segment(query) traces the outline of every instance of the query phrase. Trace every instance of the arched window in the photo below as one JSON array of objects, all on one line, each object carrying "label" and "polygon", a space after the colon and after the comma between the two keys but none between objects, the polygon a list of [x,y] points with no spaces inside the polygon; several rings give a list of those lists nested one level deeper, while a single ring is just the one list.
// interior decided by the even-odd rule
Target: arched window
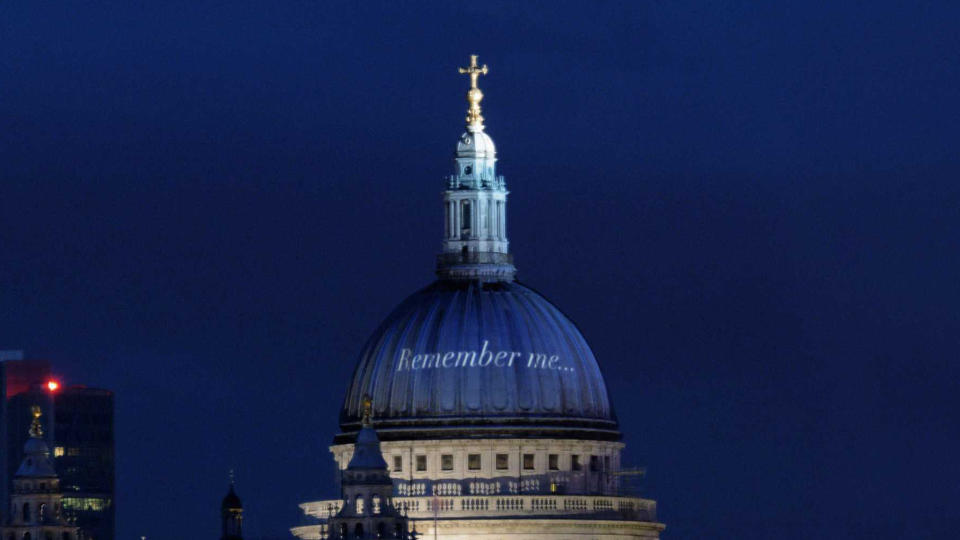
[{"label": "arched window", "polygon": [[380,514],[381,508],[381,499],[379,495],[375,494],[371,497],[372,514]]},{"label": "arched window", "polygon": [[47,506],[45,503],[41,503],[38,509],[38,521],[42,523],[44,522],[47,516],[46,517],[46,512]]},{"label": "arched window", "polygon": [[395,538],[402,538],[403,536],[403,531],[402,526],[399,522],[395,526],[395,535],[394,533]]},{"label": "arched window", "polygon": [[30,512],[30,506],[29,502],[25,502],[23,505],[22,509],[22,513],[23,521],[29,523],[31,519]]},{"label": "arched window", "polygon": [[357,523],[354,529],[354,535],[356,539],[362,539],[364,535],[364,531],[363,526],[361,523]]},{"label": "arched window", "polygon": [[340,538],[345,540],[348,536],[348,528],[346,524],[345,523],[341,523],[339,528],[340,530]]},{"label": "arched window", "polygon": [[356,514],[361,515],[365,512],[364,498],[362,496],[358,495],[356,498],[355,502]]},{"label": "arched window", "polygon": [[381,522],[377,524],[377,528],[376,532],[377,536],[378,539],[385,538],[385,526],[383,522]]}]

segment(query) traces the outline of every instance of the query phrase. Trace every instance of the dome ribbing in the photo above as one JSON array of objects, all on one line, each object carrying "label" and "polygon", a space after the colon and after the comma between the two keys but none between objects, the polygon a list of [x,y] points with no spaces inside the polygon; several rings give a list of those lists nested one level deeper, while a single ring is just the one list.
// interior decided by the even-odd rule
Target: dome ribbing
[{"label": "dome ribbing", "polygon": [[364,395],[372,396],[375,428],[382,440],[485,437],[562,437],[604,440],[619,440],[618,426],[599,367],[586,341],[573,323],[541,295],[515,282],[440,281],[410,296],[384,322],[364,347],[341,413],[341,433],[336,440],[351,443],[360,428]]}]

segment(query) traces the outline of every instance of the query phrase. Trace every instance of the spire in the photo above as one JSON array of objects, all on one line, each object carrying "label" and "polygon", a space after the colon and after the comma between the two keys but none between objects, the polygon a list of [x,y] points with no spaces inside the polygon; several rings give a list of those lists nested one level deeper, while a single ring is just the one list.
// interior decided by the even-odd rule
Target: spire
[{"label": "spire", "polygon": [[40,422],[40,418],[42,414],[41,408],[37,405],[32,405],[31,410],[33,418],[29,431],[30,438],[42,438],[44,433],[42,425]]},{"label": "spire", "polygon": [[353,455],[348,465],[348,470],[359,469],[378,469],[387,472],[387,465],[382,456],[379,439],[372,425],[371,419],[372,413],[372,398],[368,395],[364,395],[362,403],[363,409],[362,427],[357,436]]},{"label": "spire", "polygon": [[483,118],[481,114],[480,102],[483,98],[483,93],[477,86],[477,82],[479,75],[486,75],[488,72],[488,65],[478,66],[477,61],[478,55],[470,55],[471,62],[469,67],[459,69],[459,74],[466,74],[470,76],[471,87],[468,91],[467,98],[469,104],[468,113],[466,118],[468,130],[473,131],[483,131]]},{"label": "spire", "polygon": [[455,172],[449,179],[447,189],[444,193],[445,233],[442,253],[438,256],[437,274],[442,280],[478,280],[483,282],[512,281],[515,272],[506,237],[506,185],[503,177],[496,175],[496,150],[492,139],[485,132],[480,106],[483,94],[477,86],[478,77],[489,72],[487,65],[477,65],[478,55],[471,55],[469,67],[459,68],[459,72],[470,76],[470,87],[467,93],[469,107],[467,117],[467,131],[461,135],[455,154]]},{"label": "spire", "polygon": [[221,504],[221,519],[222,533],[221,540],[242,540],[243,507],[242,502],[235,492],[235,480],[234,471],[231,469],[229,473],[229,489]]}]

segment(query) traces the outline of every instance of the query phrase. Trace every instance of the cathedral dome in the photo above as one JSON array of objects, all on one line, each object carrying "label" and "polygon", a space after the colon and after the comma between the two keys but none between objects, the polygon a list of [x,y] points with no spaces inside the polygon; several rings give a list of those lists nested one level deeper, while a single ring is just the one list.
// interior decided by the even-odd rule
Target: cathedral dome
[{"label": "cathedral dome", "polygon": [[410,296],[392,312],[367,342],[361,354],[341,412],[341,432],[335,442],[353,442],[362,423],[364,395],[372,397],[374,426],[382,440],[464,438],[568,438],[592,440],[619,440],[618,426],[597,361],[577,327],[545,298],[521,284],[502,281],[440,280]]}]

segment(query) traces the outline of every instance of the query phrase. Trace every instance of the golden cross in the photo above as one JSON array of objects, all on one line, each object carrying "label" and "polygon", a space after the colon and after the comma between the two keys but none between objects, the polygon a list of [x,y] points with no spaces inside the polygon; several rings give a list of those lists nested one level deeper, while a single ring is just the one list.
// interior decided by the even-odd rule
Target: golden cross
[{"label": "golden cross", "polygon": [[372,411],[372,399],[369,394],[365,394],[362,399],[362,425],[366,427],[370,425],[371,421]]},{"label": "golden cross", "polygon": [[471,65],[466,68],[459,68],[459,74],[469,74],[471,81],[471,88],[476,90],[478,76],[481,74],[486,75],[488,72],[488,68],[485,63],[482,67],[477,65],[477,61],[478,55],[471,55]]},{"label": "golden cross", "polygon": [[29,430],[29,434],[31,437],[38,438],[43,437],[43,428],[39,418],[43,415],[40,407],[34,404],[31,408],[33,419]]}]

